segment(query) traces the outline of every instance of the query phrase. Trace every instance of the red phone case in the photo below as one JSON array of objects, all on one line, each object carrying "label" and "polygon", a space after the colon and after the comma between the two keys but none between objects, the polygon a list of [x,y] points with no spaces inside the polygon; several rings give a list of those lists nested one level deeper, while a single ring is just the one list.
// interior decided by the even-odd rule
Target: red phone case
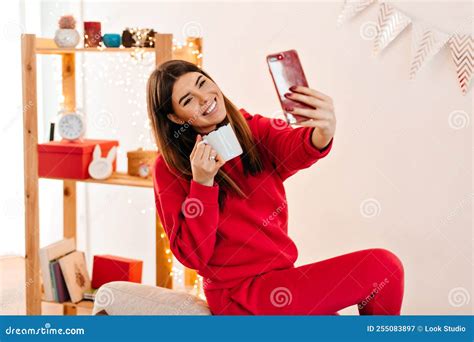
[{"label": "red phone case", "polygon": [[305,117],[296,115],[286,112],[286,108],[293,107],[315,109],[300,102],[291,100],[285,97],[284,94],[290,92],[289,88],[294,85],[308,87],[308,84],[296,50],[291,50],[273,54],[267,56],[267,62],[281,105],[287,121],[290,124],[294,124],[308,119]]}]

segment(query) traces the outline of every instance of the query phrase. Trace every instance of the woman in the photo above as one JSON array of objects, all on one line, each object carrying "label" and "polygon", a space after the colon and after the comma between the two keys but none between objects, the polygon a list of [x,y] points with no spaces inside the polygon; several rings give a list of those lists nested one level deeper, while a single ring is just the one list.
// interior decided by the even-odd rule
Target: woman
[{"label": "woman", "polygon": [[[170,242],[170,249],[182,264],[197,271],[204,279],[204,290],[211,312],[216,315],[320,315],[335,314],[341,309],[357,303],[360,314],[400,315],[404,283],[403,265],[395,255],[385,249],[366,249],[300,267],[293,266],[297,256],[297,248],[287,233],[288,211],[283,181],[300,170],[307,168],[328,154],[332,146],[336,123],[332,99],[318,91],[304,87],[293,87],[287,97],[309,105],[315,109],[287,108],[289,112],[308,118],[297,128],[289,127],[281,120],[272,120],[258,114],[252,115],[236,108],[207,73],[194,65],[184,61],[173,60],[163,64],[151,74],[147,86],[148,113],[160,154],[155,163],[154,172],[154,188],[157,209]],[[244,154],[226,162],[208,145],[201,142],[202,136],[229,122],[232,126],[242,147]]]}]

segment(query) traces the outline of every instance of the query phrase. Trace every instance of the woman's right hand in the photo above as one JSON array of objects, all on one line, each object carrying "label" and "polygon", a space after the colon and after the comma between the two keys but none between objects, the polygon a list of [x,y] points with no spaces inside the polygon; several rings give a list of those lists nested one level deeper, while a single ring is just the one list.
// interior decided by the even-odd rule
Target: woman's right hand
[{"label": "woman's right hand", "polygon": [[[203,140],[200,134],[198,134],[195,145],[191,153],[190,158],[192,172],[194,181],[207,186],[213,186],[214,178],[221,166],[225,164],[220,155],[209,145],[203,142]],[[215,159],[211,159],[212,155]]]}]

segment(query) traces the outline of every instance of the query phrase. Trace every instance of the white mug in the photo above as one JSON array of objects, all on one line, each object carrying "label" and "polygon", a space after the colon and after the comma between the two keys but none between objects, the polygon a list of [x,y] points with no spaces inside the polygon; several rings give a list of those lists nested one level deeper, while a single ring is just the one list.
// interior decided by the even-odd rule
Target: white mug
[{"label": "white mug", "polygon": [[242,148],[234,131],[229,123],[228,125],[222,126],[216,130],[204,136],[201,143],[205,143],[210,145],[221,157],[225,161],[230,160],[242,154],[243,152]]}]

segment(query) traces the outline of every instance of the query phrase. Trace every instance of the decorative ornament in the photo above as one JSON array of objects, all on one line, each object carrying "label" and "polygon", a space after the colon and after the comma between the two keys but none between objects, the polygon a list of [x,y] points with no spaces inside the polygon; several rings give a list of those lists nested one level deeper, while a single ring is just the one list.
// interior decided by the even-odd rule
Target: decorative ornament
[{"label": "decorative ornament", "polygon": [[412,49],[412,60],[410,70],[410,79],[414,79],[418,71],[437,54],[449,39],[449,35],[435,29],[427,27],[421,24],[413,24]]},{"label": "decorative ornament", "polygon": [[474,40],[473,36],[462,34],[455,33],[449,40],[449,44],[451,51],[452,57],[456,67],[457,76],[460,87],[464,96],[466,94],[471,80],[474,67]]},{"label": "decorative ornament", "polygon": [[[474,39],[471,34],[453,33],[447,34],[424,24],[419,24],[415,22],[412,32],[412,57],[409,75],[410,79],[413,79],[422,67],[434,57],[444,46],[448,44],[451,51],[452,58],[456,67],[457,77],[463,96],[467,93],[474,67]],[[377,54],[392,42],[412,21],[412,19],[383,0],[379,0],[379,13],[376,28],[377,33],[374,42],[374,53]],[[367,8],[374,0],[345,0],[342,11],[338,18],[338,25],[353,17],[358,13]],[[363,39],[372,39],[371,35],[366,35],[361,33]],[[370,28],[364,24],[364,27]]]},{"label": "decorative ornament", "polygon": [[157,151],[151,150],[143,150],[143,148],[139,148],[139,149],[132,151],[127,152],[128,166],[128,174],[132,176],[137,176],[146,178],[151,176],[151,170],[157,156]]},{"label": "decorative ornament", "polygon": [[121,43],[121,35],[117,34],[104,34],[102,38],[103,41],[105,46],[108,47],[120,47]]},{"label": "decorative ornament", "polygon": [[352,18],[360,12],[367,8],[368,6],[374,2],[374,0],[346,0],[344,4],[343,8],[338,18],[337,25],[340,26],[345,22],[350,19]]},{"label": "decorative ornament", "polygon": [[377,21],[377,35],[374,42],[374,53],[378,53],[384,49],[388,45],[411,23],[411,19],[398,10],[383,1],[380,5],[380,9],[379,14]]},{"label": "decorative ornament", "polygon": [[115,146],[110,149],[107,155],[104,159],[101,155],[101,150],[100,145],[96,145],[93,152],[93,159],[89,165],[88,170],[90,176],[95,179],[101,180],[109,178],[112,174],[113,170],[113,162],[116,156],[116,148]]},{"label": "decorative ornament", "polygon": [[155,41],[155,32],[153,29],[145,28],[126,28],[122,34],[122,45],[125,47],[137,47],[139,48],[154,47]]},{"label": "decorative ornament", "polygon": [[57,46],[63,48],[74,48],[78,44],[80,40],[80,36],[78,32],[75,28],[76,22],[72,15],[64,15],[66,16],[61,16],[58,22],[59,28],[60,29],[56,30],[54,40]]},{"label": "decorative ornament", "polygon": [[102,40],[101,31],[101,23],[99,22],[84,22],[84,46],[87,47],[99,47]]}]

